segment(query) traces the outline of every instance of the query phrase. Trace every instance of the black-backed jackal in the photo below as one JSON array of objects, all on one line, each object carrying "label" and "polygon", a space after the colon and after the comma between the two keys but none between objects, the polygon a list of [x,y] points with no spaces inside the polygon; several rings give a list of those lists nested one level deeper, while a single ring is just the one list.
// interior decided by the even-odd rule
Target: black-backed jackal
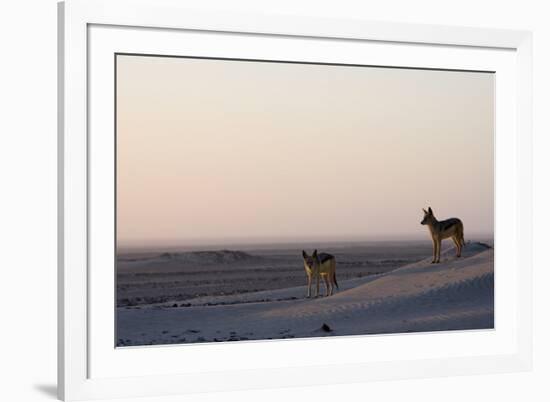
[{"label": "black-backed jackal", "polygon": [[311,289],[312,279],[316,277],[316,297],[319,296],[320,278],[322,277],[325,283],[326,291],[326,296],[332,295],[334,290],[334,284],[338,289],[338,285],[336,279],[336,260],[333,255],[325,253],[318,253],[316,249],[310,257],[305,251],[302,251],[303,260],[308,282],[308,289],[307,298],[311,297]]},{"label": "black-backed jackal", "polygon": [[452,238],[453,241],[456,247],[457,257],[461,256],[462,247],[465,245],[463,224],[459,218],[452,218],[441,221],[437,221],[430,206],[428,210],[422,209],[424,213],[424,217],[420,224],[427,225],[429,229],[433,244],[433,258],[432,263],[439,263],[440,259],[441,243],[443,239]]}]

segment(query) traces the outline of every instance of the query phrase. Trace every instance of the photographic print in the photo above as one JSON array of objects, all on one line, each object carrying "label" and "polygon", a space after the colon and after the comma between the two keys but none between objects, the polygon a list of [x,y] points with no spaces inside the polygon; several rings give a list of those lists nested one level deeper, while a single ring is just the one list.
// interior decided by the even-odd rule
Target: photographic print
[{"label": "photographic print", "polygon": [[116,201],[116,347],[131,346],[282,339],[494,328],[494,74],[490,72],[422,69],[336,64],[118,54],[116,58]]}]

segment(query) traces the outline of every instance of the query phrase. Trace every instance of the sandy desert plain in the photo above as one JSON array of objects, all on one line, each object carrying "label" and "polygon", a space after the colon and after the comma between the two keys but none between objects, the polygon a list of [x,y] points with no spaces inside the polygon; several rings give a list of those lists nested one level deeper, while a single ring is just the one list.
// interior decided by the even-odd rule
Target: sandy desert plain
[{"label": "sandy desert plain", "polygon": [[[431,242],[425,241],[318,244],[318,249],[336,256],[338,289],[332,297],[307,298],[306,278],[301,253],[302,248],[312,251],[311,244],[243,246],[222,249],[214,247],[190,250],[174,249],[167,251],[120,251],[117,259],[116,310],[117,332],[115,342],[117,346],[128,346],[293,338],[448,330],[489,329],[494,327],[494,290],[493,241],[486,238],[467,241],[461,258],[456,258],[454,247],[444,241],[441,263],[431,264]],[[321,282],[321,297],[325,290]]]}]

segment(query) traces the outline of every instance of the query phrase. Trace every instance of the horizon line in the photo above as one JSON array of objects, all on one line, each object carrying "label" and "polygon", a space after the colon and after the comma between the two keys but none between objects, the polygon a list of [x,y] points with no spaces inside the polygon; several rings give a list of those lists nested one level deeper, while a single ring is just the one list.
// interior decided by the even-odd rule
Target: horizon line
[{"label": "horizon line", "polygon": [[[167,249],[201,247],[221,247],[234,246],[289,245],[294,243],[299,244],[307,244],[316,242],[323,243],[351,243],[374,242],[427,241],[431,240],[427,233],[425,236],[419,235],[383,236],[385,235],[362,237],[358,236],[354,237],[278,237],[244,237],[225,239],[176,239],[153,241],[145,241],[140,240],[128,242],[117,242],[116,247],[116,251],[126,251],[150,249],[158,250],[163,248]],[[494,239],[494,233],[482,232],[473,232],[468,237],[477,239],[482,238]]]}]

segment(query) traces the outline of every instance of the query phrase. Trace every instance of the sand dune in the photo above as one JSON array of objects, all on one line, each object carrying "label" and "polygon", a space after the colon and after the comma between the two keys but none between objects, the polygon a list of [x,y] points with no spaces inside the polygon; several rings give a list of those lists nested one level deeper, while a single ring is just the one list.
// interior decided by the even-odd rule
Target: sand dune
[{"label": "sand dune", "polygon": [[345,280],[340,282],[340,291],[332,297],[305,299],[305,286],[232,295],[195,298],[178,307],[154,306],[117,309],[118,331],[117,336],[118,346],[133,345],[282,338],[446,330],[492,328],[494,317],[494,291],[493,249],[481,243],[470,243],[465,247],[462,259],[455,258],[453,248],[444,251],[440,264],[430,264],[430,257],[383,274]]}]

